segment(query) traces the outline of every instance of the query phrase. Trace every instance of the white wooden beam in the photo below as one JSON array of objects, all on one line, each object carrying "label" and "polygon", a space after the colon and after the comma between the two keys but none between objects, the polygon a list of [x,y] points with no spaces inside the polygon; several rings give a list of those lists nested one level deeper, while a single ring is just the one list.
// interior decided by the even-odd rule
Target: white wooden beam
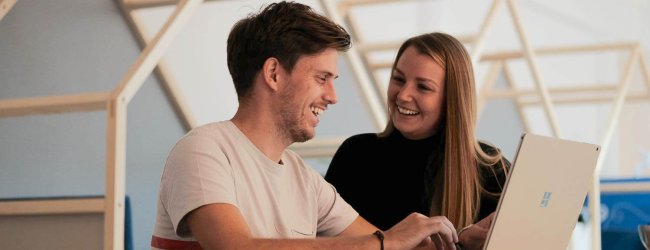
[{"label": "white wooden beam", "polygon": [[12,8],[16,3],[18,1],[14,0],[0,0],[0,22],[4,17]]},{"label": "white wooden beam", "polygon": [[[534,50],[534,54],[539,55],[552,55],[556,54],[579,53],[592,52],[605,51],[628,50],[632,49],[635,45],[635,43],[611,43],[609,44],[578,45],[568,46],[564,46],[540,48]],[[481,56],[481,61],[485,61],[502,60],[524,58],[526,55],[525,51],[517,50],[512,50],[508,51],[501,51],[497,52],[485,53]]]},{"label": "white wooden beam", "polygon": [[[395,3],[406,2],[409,0],[342,0],[341,2],[340,0],[338,7],[338,11],[343,14],[340,16],[346,16],[350,8],[357,6],[368,5],[372,4],[385,3]],[[327,1],[333,1],[331,0],[324,0]]]},{"label": "white wooden beam", "polygon": [[301,143],[296,143],[292,144],[289,148],[299,154],[303,157],[329,157],[333,156],[338,148],[342,143],[346,139],[341,137],[336,137],[332,138],[317,138]]},{"label": "white wooden beam", "polygon": [[23,200],[16,200],[0,201],[0,216],[32,215],[72,214],[97,213],[102,213],[104,210],[104,198],[72,198],[70,199],[45,199]]},{"label": "white wooden beam", "polygon": [[515,0],[508,0],[508,5],[511,17],[520,41],[522,47],[525,53],[526,61],[537,88],[544,103],[544,110],[548,120],[553,136],[559,138],[563,138],[559,126],[556,113],[546,86],[541,76],[541,72],[539,71],[539,67],[536,60],[536,55],[528,39],[519,14],[517,5]]},{"label": "white wooden beam", "polygon": [[650,182],[618,182],[616,183],[601,183],[600,188],[601,186],[601,193],[607,192],[608,193],[619,193],[642,192],[650,192]]},{"label": "white wooden beam", "polygon": [[491,90],[498,77],[500,72],[502,72],[504,65],[504,61],[497,61],[492,63],[490,68],[488,72],[480,89],[477,94],[477,119],[483,111],[488,99],[488,94],[491,93]]},{"label": "white wooden beam", "polygon": [[[368,66],[375,60],[369,56],[369,51],[361,51],[360,48],[366,47],[366,40],[363,36],[362,30],[355,15],[347,15],[349,11],[349,8],[340,8],[338,13],[335,13],[334,5],[325,6],[327,0],[322,0],[321,3],[328,14],[330,14],[330,18],[335,18],[341,21],[335,21],[340,24],[346,23],[352,39],[352,47],[347,54],[353,53],[352,56],[357,58],[348,58],[348,60],[352,66],[353,73],[359,80],[364,81],[363,78],[367,78],[369,82],[372,92],[364,93],[363,86],[359,88],[367,102],[373,102],[367,98],[377,98],[382,103],[386,103],[387,99],[385,94],[386,90],[381,83],[383,82],[375,72]],[[378,49],[383,50],[390,49],[386,46],[394,46],[398,47],[399,45],[392,42],[389,42],[385,44],[371,45],[370,49]],[[368,4],[373,3],[381,3],[377,2],[369,1]],[[328,12],[331,8],[332,12]],[[365,85],[365,83],[360,84]]]},{"label": "white wooden beam", "polygon": [[52,96],[12,99],[0,100],[0,117],[22,116],[29,115],[47,114],[71,112],[85,112],[105,109],[110,93],[88,93],[86,94],[60,96]]},{"label": "white wooden beam", "polygon": [[381,3],[388,3],[401,2],[405,2],[405,0],[343,0],[339,2],[342,5],[354,6],[365,5]]},{"label": "white wooden beam", "polygon": [[122,249],[124,238],[124,215],[125,179],[126,130],[127,105],[142,85],[147,77],[158,63],[173,40],[198,6],[202,3],[202,0],[181,0],[174,11],[154,38],[145,48],[119,84],[113,91],[108,105],[107,146],[106,179],[106,197],[104,223],[104,249]]},{"label": "white wooden beam", "polygon": [[[171,103],[177,116],[180,120],[185,130],[188,131],[198,126],[198,125],[191,109],[187,103],[186,98],[181,93],[178,87],[178,83],[169,69],[168,65],[162,57],[153,71],[157,78],[160,82],[162,87]],[[141,48],[145,48],[147,44],[152,39],[146,31],[145,26],[141,20],[139,15],[133,11],[128,10],[122,5],[120,5],[124,17],[132,32],[136,38]]]},{"label": "white wooden beam", "polygon": [[156,7],[169,6],[178,4],[179,0],[120,0],[121,4],[125,9],[129,10],[133,10],[147,8],[152,8]]},{"label": "white wooden beam", "polygon": [[[180,0],[119,0],[120,4],[123,5],[126,10],[133,10],[151,8],[168,6],[177,5],[179,1]],[[206,2],[211,2],[222,1],[224,0],[203,0]]]},{"label": "white wooden beam", "polygon": [[[541,48],[533,50],[536,56],[548,56],[560,54],[593,52],[604,51],[630,50],[634,47],[635,43],[613,43],[609,44],[581,45],[554,47]],[[492,61],[507,60],[525,58],[526,56],[525,51],[517,50],[511,50],[507,51],[500,51],[487,53],[483,53],[480,57],[480,61]],[[374,70],[378,69],[389,68],[392,66],[392,61],[384,61],[378,62],[374,61],[369,64],[369,67]],[[389,43],[383,44],[374,44],[362,45],[361,48],[371,51],[374,49],[388,49]]]},{"label": "white wooden beam", "polygon": [[358,43],[354,45],[359,51],[360,52],[364,53],[378,51],[387,51],[394,50],[396,51],[402,43],[404,41],[391,41],[387,42],[383,42],[365,43]]},{"label": "white wooden beam", "polygon": [[646,93],[650,93],[650,69],[648,63],[647,58],[643,50],[641,50],[640,55],[640,65],[642,72],[642,73],[646,88]]},{"label": "white wooden beam", "polygon": [[[385,103],[381,99],[377,90],[374,86],[362,62],[361,55],[357,49],[353,46],[345,55],[357,81],[357,85],[364,99],[374,123],[375,127],[378,131],[383,129],[387,121],[387,112]],[[343,19],[341,18],[332,2],[328,0],[320,0],[321,4],[323,7],[326,15],[336,23],[342,23]]]},{"label": "white wooden beam", "polygon": [[606,131],[601,142],[601,151],[593,177],[592,186],[589,193],[589,210],[591,217],[591,231],[592,249],[599,250],[601,249],[601,227],[600,223],[601,219],[600,212],[600,172],[603,164],[605,156],[609,151],[609,147],[622,110],[631,81],[633,71],[640,58],[640,44],[631,52],[631,54],[620,83],[617,96],[614,100],[614,106],[610,115]]},{"label": "white wooden beam", "polygon": [[473,65],[477,65],[480,59],[484,49],[488,32],[490,31],[494,21],[495,17],[500,5],[502,4],[503,0],[493,0],[490,8],[482,24],[478,34],[475,40],[472,44],[472,48],[470,53],[470,57],[472,61]]},{"label": "white wooden beam", "polygon": [[203,1],[201,0],[181,0],[178,6],[157,34],[152,40],[144,49],[136,61],[130,68],[128,72],[116,88],[112,92],[112,97],[116,99],[121,98],[128,104],[133,97],[137,92],[144,82],[146,78],[156,66],[175,37],[177,36],[181,29],[189,19],[194,11]]},{"label": "white wooden beam", "polygon": [[[613,84],[591,84],[589,85],[585,85],[566,87],[560,87],[548,88],[548,92],[553,94],[574,93],[598,92],[612,92],[617,90],[617,86]],[[538,95],[537,91],[532,89],[510,89],[508,90],[502,90],[492,91],[486,96],[489,98],[510,98],[520,96],[527,96]]]},{"label": "white wooden beam", "polygon": [[[580,97],[576,96],[576,97],[569,96],[565,97],[552,97],[553,103],[557,105],[572,104],[585,104],[606,103],[610,103],[614,97],[615,93],[611,96],[603,96],[589,97],[591,96]],[[625,98],[626,102],[637,101],[648,101],[650,98],[650,94],[628,94]],[[542,101],[538,99],[534,100],[522,100],[521,102],[523,106],[539,105],[543,105]]]},{"label": "white wooden beam", "polygon": [[111,100],[107,106],[107,146],[105,174],[105,190],[104,239],[104,250],[114,249],[119,250],[123,249],[124,235],[125,194],[126,148],[126,130],[127,104],[125,99],[118,99],[116,100]]},{"label": "white wooden beam", "polygon": [[[360,52],[364,53],[380,51],[397,51],[400,45],[405,41],[385,41],[383,42],[374,42],[372,43],[368,42],[362,43],[358,42],[354,45]],[[470,35],[465,35],[461,36],[455,36],[460,42],[464,43],[468,43],[473,42],[476,38]]]},{"label": "white wooden beam", "polygon": [[[522,102],[522,98],[520,97],[515,97],[515,103],[517,110],[518,113],[521,119],[522,124],[524,131],[530,132],[531,130],[530,123],[528,122],[528,118],[525,113],[524,106]],[[504,76],[506,82],[511,89],[516,91],[518,88],[516,84],[515,83],[512,71],[507,63],[504,63],[504,70],[503,68]]]},{"label": "white wooden beam", "polygon": [[616,99],[615,97],[614,102],[614,106],[612,112],[608,121],[608,124],[605,135],[603,137],[601,144],[601,155],[595,172],[599,173],[604,162],[601,160],[605,152],[608,152],[609,145],[610,143],[619,119],[625,100],[628,95],[628,90],[631,83],[635,67],[638,65],[640,56],[640,44],[632,52],[625,68],[624,74],[622,74],[621,82],[618,86]]}]

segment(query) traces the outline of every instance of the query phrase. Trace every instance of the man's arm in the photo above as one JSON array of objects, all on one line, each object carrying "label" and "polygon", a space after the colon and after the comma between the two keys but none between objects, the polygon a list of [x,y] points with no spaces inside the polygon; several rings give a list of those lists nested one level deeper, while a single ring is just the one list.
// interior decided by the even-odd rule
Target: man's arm
[{"label": "man's arm", "polygon": [[338,235],[337,236],[345,237],[350,236],[354,236],[369,235],[373,233],[378,229],[367,221],[362,217],[358,216],[345,230]]},{"label": "man's arm", "polygon": [[[341,236],[345,234],[356,235],[356,237],[345,237],[310,239],[264,239],[254,238],[251,234],[239,211],[235,206],[228,204],[210,204],[201,207],[191,212],[187,216],[187,222],[192,233],[204,250],[225,249],[294,249],[298,248],[311,249],[379,249],[380,243],[378,239],[371,232],[361,236],[356,229],[346,232],[344,231]],[[366,230],[369,224],[362,219],[367,225],[362,226],[354,224],[360,223],[358,218],[350,227]]]},{"label": "man's arm", "polygon": [[[204,250],[223,249],[356,249],[380,249],[380,240],[370,232],[375,228],[363,219],[359,217],[337,237],[326,237],[315,239],[261,239],[253,237],[238,209],[234,206],[229,204],[210,204],[198,208],[187,215],[187,222],[191,232]],[[444,241],[445,249],[454,249],[453,243],[458,241],[457,235],[450,222],[445,217],[427,217],[420,214],[414,213],[392,228],[384,233],[385,237],[384,245],[386,250],[395,249],[410,249],[428,241],[430,235],[438,233]]]}]

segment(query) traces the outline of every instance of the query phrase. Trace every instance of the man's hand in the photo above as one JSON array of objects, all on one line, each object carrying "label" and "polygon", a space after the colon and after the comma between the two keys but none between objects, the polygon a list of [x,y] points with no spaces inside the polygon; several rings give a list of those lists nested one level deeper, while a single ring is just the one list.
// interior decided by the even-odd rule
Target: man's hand
[{"label": "man's hand", "polygon": [[475,224],[471,225],[470,227],[463,231],[458,235],[460,243],[464,248],[468,250],[478,250],[483,249],[492,221],[494,217],[495,213],[494,212]]},{"label": "man's hand", "polygon": [[386,249],[411,249],[417,246],[422,247],[435,245],[436,249],[455,249],[455,243],[459,241],[455,229],[452,223],[444,216],[438,216],[430,217],[417,213],[413,213],[384,233]]}]

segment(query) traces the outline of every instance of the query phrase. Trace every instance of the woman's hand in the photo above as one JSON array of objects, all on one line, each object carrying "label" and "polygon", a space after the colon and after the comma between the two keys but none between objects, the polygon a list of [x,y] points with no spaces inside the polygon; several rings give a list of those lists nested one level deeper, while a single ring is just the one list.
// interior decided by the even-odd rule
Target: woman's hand
[{"label": "woman's hand", "polygon": [[494,212],[475,224],[472,225],[466,229],[461,231],[458,235],[460,244],[467,250],[478,250],[483,249],[489,231],[491,226],[492,221],[495,215]]}]

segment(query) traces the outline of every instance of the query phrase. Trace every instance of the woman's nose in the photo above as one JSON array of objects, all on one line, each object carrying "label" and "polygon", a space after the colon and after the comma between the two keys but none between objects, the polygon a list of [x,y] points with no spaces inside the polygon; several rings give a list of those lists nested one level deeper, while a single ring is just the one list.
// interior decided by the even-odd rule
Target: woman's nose
[{"label": "woman's nose", "polygon": [[412,87],[407,83],[406,85],[405,83],[399,91],[397,96],[398,100],[403,101],[411,101],[412,99]]}]

